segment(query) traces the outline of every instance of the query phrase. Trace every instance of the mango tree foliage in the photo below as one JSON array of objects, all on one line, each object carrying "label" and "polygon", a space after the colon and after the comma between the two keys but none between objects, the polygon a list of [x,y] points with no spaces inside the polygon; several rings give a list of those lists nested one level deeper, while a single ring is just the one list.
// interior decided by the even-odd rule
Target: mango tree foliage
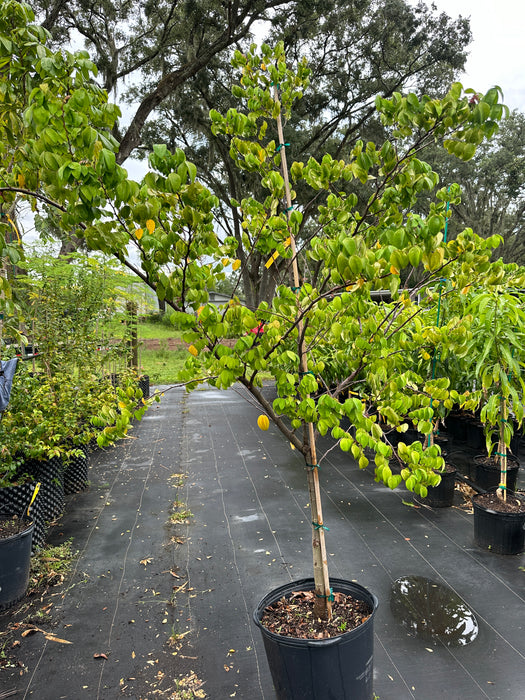
[{"label": "mango tree foliage", "polygon": [[487,455],[493,455],[495,461],[500,467],[500,488],[497,494],[506,500],[507,474],[507,455],[514,430],[521,427],[524,417],[525,390],[523,352],[525,341],[525,313],[523,309],[523,289],[525,282],[523,270],[514,265],[504,265],[500,259],[495,267],[493,285],[481,290],[471,289],[464,299],[466,309],[473,317],[468,352],[464,359],[465,371],[472,379],[475,390],[470,398],[473,403],[481,407],[480,415],[485,431]]}]

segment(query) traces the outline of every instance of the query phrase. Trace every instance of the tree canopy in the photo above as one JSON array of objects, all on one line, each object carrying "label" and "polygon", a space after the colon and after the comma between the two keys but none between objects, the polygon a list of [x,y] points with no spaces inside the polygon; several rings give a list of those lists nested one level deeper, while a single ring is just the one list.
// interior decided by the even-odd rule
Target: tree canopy
[{"label": "tree canopy", "polygon": [[56,46],[63,46],[79,35],[84,40],[100,70],[103,88],[109,93],[120,93],[122,82],[142,83],[143,89],[128,126],[123,130],[117,129],[119,143],[118,162],[123,163],[141,142],[141,133],[147,119],[162,102],[192,78],[216,56],[248,35],[256,22],[268,19],[273,11],[286,4],[285,0],[206,0],[197,2],[190,0],[148,0],[144,3],[98,0],[92,2],[55,0],[35,0],[33,5],[36,11],[42,13],[42,26],[52,32]]},{"label": "tree canopy", "polygon": [[[143,4],[37,0],[35,5],[58,46],[65,44],[75,33],[80,34],[99,69],[103,86],[117,99],[131,123],[121,119],[114,132],[120,143],[116,161],[123,163],[130,154],[147,156],[155,143],[166,143],[171,151],[182,148],[199,169],[200,177],[219,199],[220,207],[215,224],[224,236],[235,236],[239,246],[243,245],[240,217],[231,200],[238,200],[244,187],[258,188],[257,180],[246,169],[239,175],[231,166],[228,137],[212,134],[208,115],[211,108],[226,110],[235,103],[228,86],[233,82],[229,58],[234,47],[246,52],[254,32],[274,43],[282,39],[290,61],[307,54],[312,75],[309,89],[284,131],[293,134],[293,151],[295,159],[320,158],[326,151],[335,157],[348,156],[356,140],[374,138],[383,132],[375,114],[374,100],[377,94],[387,97],[397,90],[412,90],[419,94],[442,95],[466,60],[466,47],[471,38],[468,20],[461,18],[454,20],[426,4],[410,5],[403,0],[327,0],[256,2],[198,2],[165,1]],[[279,263],[268,269],[258,253],[248,254],[241,249],[242,269],[243,287],[247,302],[255,307],[261,299],[270,300],[278,281]],[[306,226],[314,201],[309,200],[307,191],[298,190]]]},{"label": "tree canopy", "polygon": [[461,201],[452,207],[454,215],[450,223],[450,234],[454,235],[465,227],[470,227],[483,237],[498,235],[503,236],[504,242],[497,252],[507,262],[525,264],[525,114],[514,110],[502,123],[498,132],[491,141],[481,144],[474,156],[468,161],[459,161],[442,153],[433,153],[430,158],[445,180],[460,182],[462,187]]}]

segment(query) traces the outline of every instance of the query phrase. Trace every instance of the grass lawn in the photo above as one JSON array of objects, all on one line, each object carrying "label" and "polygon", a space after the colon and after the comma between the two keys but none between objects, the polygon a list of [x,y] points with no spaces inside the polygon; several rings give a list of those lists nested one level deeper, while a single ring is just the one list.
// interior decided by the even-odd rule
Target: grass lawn
[{"label": "grass lawn", "polygon": [[[170,326],[165,323],[157,322],[140,322],[138,325],[138,335],[139,339],[158,339],[181,338],[181,332]],[[118,338],[123,338],[127,327],[124,322],[113,321],[107,325],[105,333],[111,337]]]},{"label": "grass lawn", "polygon": [[177,380],[177,374],[183,367],[184,363],[188,356],[187,350],[169,350],[165,349],[155,350],[147,350],[142,348],[139,353],[140,362],[143,372],[149,376],[151,385],[160,384],[174,384]]},{"label": "grass lawn", "polygon": [[[138,327],[139,349],[139,364],[143,373],[149,375],[150,384],[173,384],[177,382],[177,374],[182,369],[188,354],[185,349],[168,350],[167,340],[174,338],[181,338],[181,332],[164,322],[139,322]],[[107,337],[118,338],[123,338],[126,332],[125,322],[113,321],[106,328],[105,333]],[[158,339],[160,343],[160,349],[150,350],[141,345],[140,340]]]}]

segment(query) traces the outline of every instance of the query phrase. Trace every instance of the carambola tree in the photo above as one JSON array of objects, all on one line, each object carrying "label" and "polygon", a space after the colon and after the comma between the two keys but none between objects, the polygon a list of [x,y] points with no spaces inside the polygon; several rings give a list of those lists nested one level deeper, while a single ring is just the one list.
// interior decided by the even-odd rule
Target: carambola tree
[{"label": "carambola tree", "polygon": [[[460,199],[460,187],[448,182],[439,187],[439,176],[420,158],[425,146],[437,143],[460,158],[469,159],[483,139],[492,136],[504,111],[497,88],[483,96],[466,93],[456,83],[442,99],[394,93],[390,99],[377,98],[376,108],[390,138],[380,144],[358,142],[346,161],[327,156],[293,163],[293,141],[283,140],[283,127],[308,84],[308,66],[304,60],[289,68],[282,45],[234,53],[233,63],[240,79],[231,89],[241,106],[224,114],[211,110],[212,130],[230,135],[232,165],[259,178],[265,196],[257,200],[248,192],[233,204],[242,219],[243,250],[263,256],[268,267],[281,257],[279,285],[273,300],[248,309],[235,295],[223,309],[207,304],[208,293],[229,269],[248,262],[236,256],[236,238],[219,239],[215,222],[217,199],[199,181],[196,169],[180,150],[172,153],[163,145],[153,147],[149,171],[141,183],[132,182],[115,158],[117,147],[109,133],[117,112],[107,104],[107,96],[88,79],[93,68],[86,55],[55,54],[45,47],[45,35],[29,26],[27,9],[9,0],[1,3],[25,30],[14,32],[9,22],[0,24],[4,41],[0,42],[0,80],[10,98],[2,103],[3,164],[0,174],[0,194],[8,204],[19,195],[53,210],[57,224],[85,239],[89,247],[114,255],[149,285],[173,310],[173,322],[183,329],[190,353],[182,378],[190,389],[205,381],[224,390],[239,381],[286,438],[303,455],[310,494],[315,587],[318,617],[330,617],[331,601],[319,480],[322,458],[315,437],[329,433],[342,450],[349,451],[362,469],[372,461],[376,480],[394,488],[403,481],[408,489],[425,496],[426,488],[440,479],[433,470],[443,464],[438,448],[400,442],[396,452],[403,468],[395,474],[389,464],[395,450],[384,432],[405,431],[411,423],[423,434],[429,434],[436,405],[450,407],[461,398],[446,378],[432,379],[426,361],[434,352],[464,354],[468,348],[470,316],[457,315],[438,325],[435,311],[442,279],[458,294],[474,281],[482,285],[491,269],[490,256],[500,237],[482,240],[469,228],[447,242],[443,235],[450,203]],[[319,194],[319,205],[307,238],[297,237],[303,213],[293,204],[298,186]],[[278,396],[271,402],[262,391],[263,377],[272,376]],[[352,188],[367,184],[370,194],[361,205]]]}]

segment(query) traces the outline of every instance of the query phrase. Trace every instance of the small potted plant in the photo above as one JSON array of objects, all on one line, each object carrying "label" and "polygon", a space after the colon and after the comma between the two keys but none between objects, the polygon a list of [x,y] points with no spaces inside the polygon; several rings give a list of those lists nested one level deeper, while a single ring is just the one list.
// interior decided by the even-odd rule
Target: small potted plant
[{"label": "small potted plant", "polygon": [[483,485],[488,493],[473,496],[475,541],[481,546],[499,554],[516,554],[524,550],[525,500],[513,495],[519,463],[510,456],[509,449],[514,430],[520,429],[524,418],[525,384],[521,356],[525,341],[525,318],[522,289],[525,282],[524,272],[515,265],[504,265],[501,261],[491,269],[490,286],[472,292],[468,308],[473,317],[471,351],[468,356],[475,359],[466,367],[479,388],[473,397],[478,403],[480,419],[483,425],[486,439],[486,454],[477,462],[484,467]]}]

